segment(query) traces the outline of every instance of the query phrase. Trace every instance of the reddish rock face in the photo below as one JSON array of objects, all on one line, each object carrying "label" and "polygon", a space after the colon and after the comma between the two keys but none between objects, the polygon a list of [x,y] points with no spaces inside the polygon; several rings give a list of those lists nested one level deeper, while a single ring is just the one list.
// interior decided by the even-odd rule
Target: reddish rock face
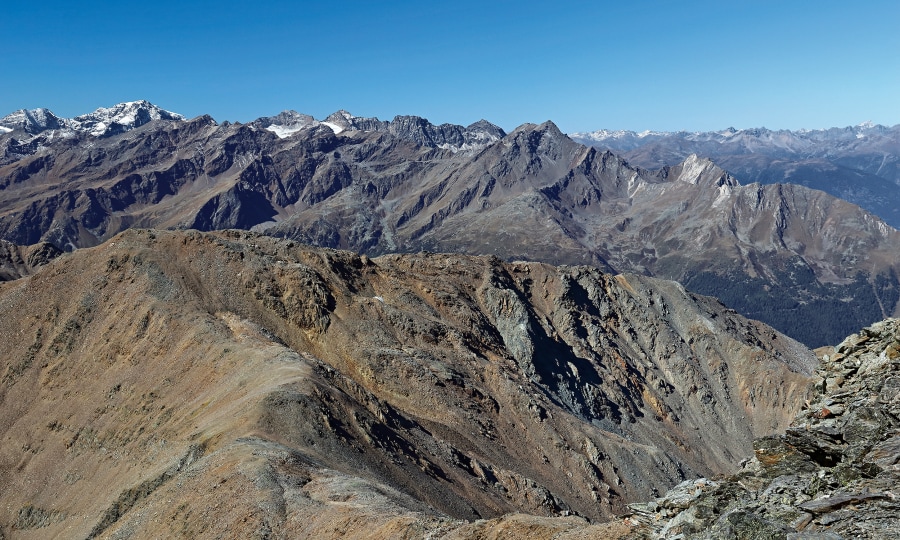
[{"label": "reddish rock face", "polygon": [[[600,521],[689,477],[733,472],[739,459],[752,453],[752,438],[783,430],[808,395],[816,357],[799,343],[673,283],[635,275],[610,275],[593,268],[504,262],[496,258],[424,253],[370,258],[242,232],[211,233],[132,230],[96,247],[64,255],[30,276],[0,284],[0,463],[0,520],[5,536],[133,537],[244,535],[395,537],[437,530],[462,537],[492,530],[530,531],[536,535],[624,532],[622,523],[588,530],[582,516]],[[496,521],[466,524],[479,516]]]}]

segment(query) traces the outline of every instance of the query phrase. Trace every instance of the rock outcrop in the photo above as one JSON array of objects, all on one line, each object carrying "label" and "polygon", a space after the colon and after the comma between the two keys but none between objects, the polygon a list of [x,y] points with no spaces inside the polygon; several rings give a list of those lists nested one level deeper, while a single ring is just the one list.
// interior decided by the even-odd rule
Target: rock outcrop
[{"label": "rock outcrop", "polygon": [[52,244],[43,242],[29,246],[19,246],[0,239],[0,282],[17,279],[30,274],[40,267],[60,256],[62,252]]},{"label": "rock outcrop", "polygon": [[648,499],[687,478],[733,473],[740,457],[752,452],[752,439],[782,431],[809,395],[816,356],[798,343],[760,323],[747,320],[712,299],[692,295],[677,284],[636,275],[610,275],[589,267],[559,267],[487,257],[424,253],[370,258],[240,231],[212,233],[134,230],[47,264],[32,275],[0,284],[0,532],[16,538],[214,537],[218,535],[308,537],[462,537],[520,529],[539,536],[620,530],[625,524],[595,525],[625,511],[628,503]]},{"label": "rock outcrop", "polygon": [[632,505],[632,519],[643,524],[636,537],[663,538],[758,538],[785,539],[896,538],[900,525],[900,383],[900,319],[889,319],[871,326],[843,341],[839,346],[820,349],[822,364],[818,371],[817,393],[809,399],[785,433],[761,438],[754,442],[755,454],[737,475],[715,480],[688,480],[653,502]]}]

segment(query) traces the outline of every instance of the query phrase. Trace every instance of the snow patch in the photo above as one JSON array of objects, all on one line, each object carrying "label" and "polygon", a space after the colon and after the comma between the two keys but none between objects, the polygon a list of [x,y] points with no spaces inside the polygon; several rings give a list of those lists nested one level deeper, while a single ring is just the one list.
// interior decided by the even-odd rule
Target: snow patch
[{"label": "snow patch", "polygon": [[627,190],[630,198],[634,198],[637,193],[641,191],[645,186],[645,182],[639,179],[637,173],[635,173],[628,179]]},{"label": "snow patch", "polygon": [[301,125],[291,126],[271,125],[265,128],[265,129],[273,133],[281,139],[286,138],[293,134],[298,132],[307,126]]},{"label": "snow patch", "polygon": [[4,134],[13,131],[13,129],[4,126],[0,126],[0,134]]},{"label": "snow patch", "polygon": [[331,129],[336,134],[338,134],[345,130],[344,129],[336,124],[329,122],[324,122],[323,120],[322,124],[325,125]]}]

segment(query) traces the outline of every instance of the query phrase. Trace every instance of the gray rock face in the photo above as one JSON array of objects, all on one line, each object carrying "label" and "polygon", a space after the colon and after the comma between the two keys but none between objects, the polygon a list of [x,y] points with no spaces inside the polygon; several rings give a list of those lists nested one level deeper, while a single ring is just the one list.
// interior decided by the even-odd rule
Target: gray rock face
[{"label": "gray rock face", "polygon": [[738,475],[715,482],[702,479],[684,483],[652,503],[633,505],[635,519],[645,524],[645,532],[654,537],[713,538],[894,538],[900,525],[900,500],[896,492],[900,482],[900,319],[889,319],[862,330],[835,347],[819,349],[823,361],[818,371],[818,390],[783,435],[765,437],[754,441],[755,454]]}]

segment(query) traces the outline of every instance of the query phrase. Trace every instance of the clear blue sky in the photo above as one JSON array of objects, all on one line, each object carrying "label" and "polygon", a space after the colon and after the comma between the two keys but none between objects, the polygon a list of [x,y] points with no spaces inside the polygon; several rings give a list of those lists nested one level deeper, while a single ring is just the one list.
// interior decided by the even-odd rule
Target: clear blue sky
[{"label": "clear blue sky", "polygon": [[900,124],[900,0],[764,0],[600,1],[456,0],[451,2],[277,1],[72,1],[3,2],[0,12],[0,114],[44,105],[65,118],[124,101],[145,99],[190,117],[207,113],[218,120],[247,121],[291,108],[321,118],[342,107],[357,115],[389,119],[398,114],[416,114],[436,122],[467,124],[483,117],[509,130],[522,123],[553,120],[566,132],[600,129],[711,130],[729,127],[816,128],[853,125],[868,120],[888,125]]}]

